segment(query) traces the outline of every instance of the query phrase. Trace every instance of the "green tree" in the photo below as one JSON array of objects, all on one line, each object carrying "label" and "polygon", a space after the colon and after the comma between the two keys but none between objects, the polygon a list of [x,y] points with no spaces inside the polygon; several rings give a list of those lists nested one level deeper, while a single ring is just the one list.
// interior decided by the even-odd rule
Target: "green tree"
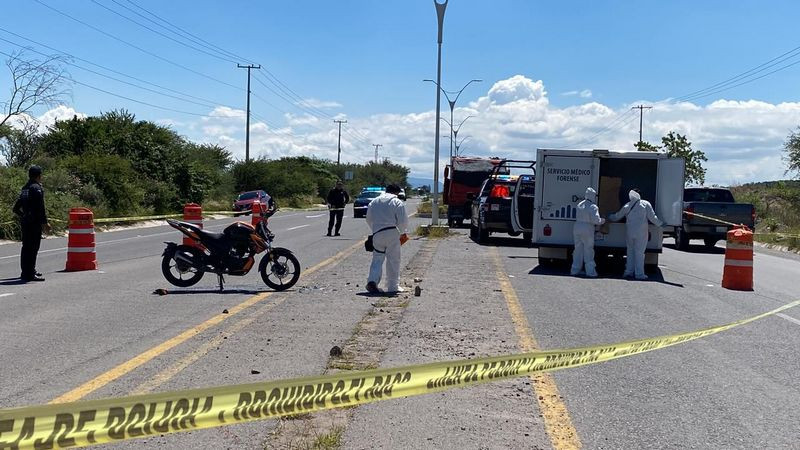
[{"label": "green tree", "polygon": [[800,126],[796,132],[791,132],[784,144],[784,152],[785,154],[783,158],[787,165],[786,174],[794,173],[796,177],[800,178]]},{"label": "green tree", "polygon": [[37,155],[40,138],[38,133],[39,125],[34,120],[22,119],[22,128],[13,128],[7,125],[0,125],[0,154],[3,158],[9,167],[28,167]]},{"label": "green tree", "polygon": [[662,147],[669,157],[676,158],[683,158],[685,162],[685,184],[703,184],[705,180],[706,169],[703,167],[703,163],[709,161],[702,150],[693,150],[691,142],[685,136],[675,132],[669,132],[666,136],[662,137]]},{"label": "green tree", "polygon": [[633,145],[639,151],[643,151],[656,152],[660,151],[661,147],[653,145],[648,142],[644,141],[639,141]]}]

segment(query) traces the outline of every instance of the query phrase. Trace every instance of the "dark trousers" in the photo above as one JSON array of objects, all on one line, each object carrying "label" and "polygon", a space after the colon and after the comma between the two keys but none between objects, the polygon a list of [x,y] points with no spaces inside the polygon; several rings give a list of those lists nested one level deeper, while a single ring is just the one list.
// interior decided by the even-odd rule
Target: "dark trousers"
[{"label": "dark trousers", "polygon": [[344,211],[342,207],[342,209],[334,210],[329,211],[328,234],[330,234],[335,222],[335,233],[338,234],[341,228]]},{"label": "dark trousers", "polygon": [[21,278],[25,279],[34,277],[36,273],[36,261],[38,252],[40,248],[42,230],[41,225],[37,223],[33,224],[22,222],[22,245],[20,258],[21,272]]}]

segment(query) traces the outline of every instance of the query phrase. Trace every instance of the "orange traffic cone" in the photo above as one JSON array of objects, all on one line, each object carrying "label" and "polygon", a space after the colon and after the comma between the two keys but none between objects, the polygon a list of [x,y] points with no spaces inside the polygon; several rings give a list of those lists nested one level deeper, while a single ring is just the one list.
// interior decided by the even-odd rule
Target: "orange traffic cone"
[{"label": "orange traffic cone", "polygon": [[740,226],[727,232],[727,240],[725,256],[725,263],[722,283],[722,287],[733,290],[748,291],[753,291],[753,233],[744,226]]},{"label": "orange traffic cone", "polygon": [[[187,203],[184,207],[183,218],[184,222],[192,223],[203,229],[202,208],[200,205],[193,203]],[[184,235],[183,240],[183,244],[193,246],[200,246],[194,240]]]},{"label": "orange traffic cone", "polygon": [[68,245],[65,271],[73,271],[96,270],[97,266],[95,246],[95,232],[93,222],[93,212],[87,208],[72,208],[69,212]]},{"label": "orange traffic cone", "polygon": [[264,205],[259,201],[257,200],[253,202],[251,211],[252,211],[251,225],[256,228],[263,219],[261,214],[265,205]]}]

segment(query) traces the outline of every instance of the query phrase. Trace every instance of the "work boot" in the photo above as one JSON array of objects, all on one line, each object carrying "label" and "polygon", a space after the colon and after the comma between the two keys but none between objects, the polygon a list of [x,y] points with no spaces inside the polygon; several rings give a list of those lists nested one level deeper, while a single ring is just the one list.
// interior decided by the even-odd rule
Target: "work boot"
[{"label": "work boot", "polygon": [[326,235],[327,237],[331,237],[332,235],[330,231],[328,231]]},{"label": "work boot", "polygon": [[596,278],[598,277],[598,273],[595,271],[591,271],[593,272],[587,272],[586,275],[587,277],[592,278]]},{"label": "work boot", "polygon": [[632,278],[634,277],[633,273],[627,272],[626,271],[623,275],[623,278],[628,279]]},{"label": "work boot", "polygon": [[39,274],[36,274],[30,277],[21,277],[22,280],[28,282],[35,281],[37,282],[41,282],[45,281],[45,278]]},{"label": "work boot", "polygon": [[372,294],[379,294],[383,292],[380,290],[375,282],[368,282],[366,286],[367,291]]},{"label": "work boot", "polygon": [[336,236],[340,236],[340,234],[341,233],[337,232],[333,235]]},{"label": "work boot", "polygon": [[645,281],[643,280],[648,280],[648,276],[647,276],[643,274],[641,275],[636,275],[635,278],[636,280]]}]

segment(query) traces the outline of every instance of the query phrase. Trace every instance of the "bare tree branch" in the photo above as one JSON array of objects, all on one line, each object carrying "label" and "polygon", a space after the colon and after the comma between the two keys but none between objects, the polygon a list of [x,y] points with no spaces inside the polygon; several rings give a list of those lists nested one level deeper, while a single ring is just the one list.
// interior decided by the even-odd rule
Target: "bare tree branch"
[{"label": "bare tree branch", "polygon": [[71,82],[71,78],[64,68],[64,64],[68,62],[68,57],[58,54],[46,56],[42,59],[33,59],[26,56],[25,49],[13,53],[5,63],[11,74],[12,85],[8,101],[0,103],[2,107],[2,115],[0,115],[0,128],[13,117],[28,114],[37,106],[55,106],[70,94],[69,86]]}]

